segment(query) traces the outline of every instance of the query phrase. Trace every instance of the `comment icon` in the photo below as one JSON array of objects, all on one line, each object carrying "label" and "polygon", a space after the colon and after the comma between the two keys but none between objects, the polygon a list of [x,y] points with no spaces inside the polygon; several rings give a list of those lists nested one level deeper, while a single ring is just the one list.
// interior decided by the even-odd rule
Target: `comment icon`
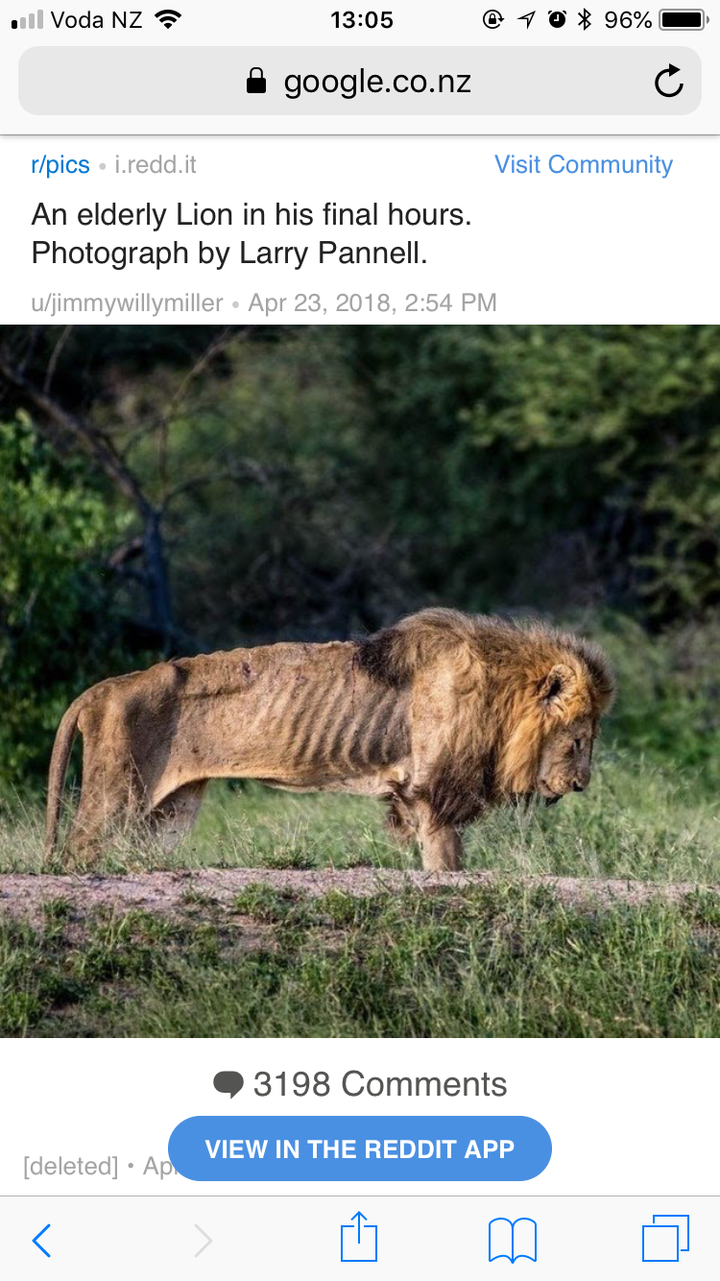
[{"label": "comment icon", "polygon": [[221,1071],[216,1074],[213,1081],[213,1084],[216,1091],[229,1094],[231,1099],[235,1097],[242,1089],[244,1084],[244,1078],[238,1071]]}]

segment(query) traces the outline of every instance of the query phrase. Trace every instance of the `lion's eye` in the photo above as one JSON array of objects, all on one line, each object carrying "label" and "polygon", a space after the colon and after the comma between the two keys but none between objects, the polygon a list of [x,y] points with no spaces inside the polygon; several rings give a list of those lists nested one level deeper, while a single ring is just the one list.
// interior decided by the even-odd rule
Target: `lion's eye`
[{"label": "lion's eye", "polygon": [[573,745],[575,752],[581,752],[583,745],[583,740],[580,738],[576,738]]}]

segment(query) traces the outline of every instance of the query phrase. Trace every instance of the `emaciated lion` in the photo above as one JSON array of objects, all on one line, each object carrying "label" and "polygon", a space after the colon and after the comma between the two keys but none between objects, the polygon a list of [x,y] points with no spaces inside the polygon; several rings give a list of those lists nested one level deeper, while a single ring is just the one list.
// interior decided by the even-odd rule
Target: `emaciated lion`
[{"label": "emaciated lion", "polygon": [[386,800],[390,826],[398,837],[418,841],[427,870],[460,869],[462,828],[494,805],[540,794],[549,804],[588,785],[598,722],[612,700],[613,679],[603,652],[586,640],[536,624],[524,628],[509,621],[429,608],[359,642],[281,643],[162,662],[144,671],[107,679],[84,692],[65,713],[57,733],[49,774],[46,841],[49,855],[57,848],[63,787],[75,733],[83,734],[84,753],[81,795],[68,840],[72,856],[93,857],[112,833],[137,826],[170,847],[192,827],[209,778],[255,779],[285,790],[355,792]]}]

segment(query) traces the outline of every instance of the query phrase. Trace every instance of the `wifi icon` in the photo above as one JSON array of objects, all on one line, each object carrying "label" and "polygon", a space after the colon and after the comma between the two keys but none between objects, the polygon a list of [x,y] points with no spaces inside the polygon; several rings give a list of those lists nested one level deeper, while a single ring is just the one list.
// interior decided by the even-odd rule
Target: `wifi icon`
[{"label": "wifi icon", "polygon": [[162,24],[167,29],[171,28],[182,16],[178,11],[169,8],[158,11],[155,16]]}]

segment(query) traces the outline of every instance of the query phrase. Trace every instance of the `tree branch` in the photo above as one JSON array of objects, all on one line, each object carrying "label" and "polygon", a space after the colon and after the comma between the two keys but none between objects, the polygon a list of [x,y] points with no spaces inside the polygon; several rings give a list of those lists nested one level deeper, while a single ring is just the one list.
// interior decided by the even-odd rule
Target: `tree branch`
[{"label": "tree branch", "polygon": [[170,419],[184,398],[191,384],[227,346],[232,339],[246,337],[252,327],[247,327],[239,333],[228,325],[220,335],[213,339],[181,380],[164,411],[159,423],[158,468],[164,500],[167,480],[167,448]]},{"label": "tree branch", "polygon": [[46,371],[43,387],[43,393],[49,394],[52,382],[62,350],[66,344],[73,330],[73,325],[68,325],[63,329],[51,354]]}]

